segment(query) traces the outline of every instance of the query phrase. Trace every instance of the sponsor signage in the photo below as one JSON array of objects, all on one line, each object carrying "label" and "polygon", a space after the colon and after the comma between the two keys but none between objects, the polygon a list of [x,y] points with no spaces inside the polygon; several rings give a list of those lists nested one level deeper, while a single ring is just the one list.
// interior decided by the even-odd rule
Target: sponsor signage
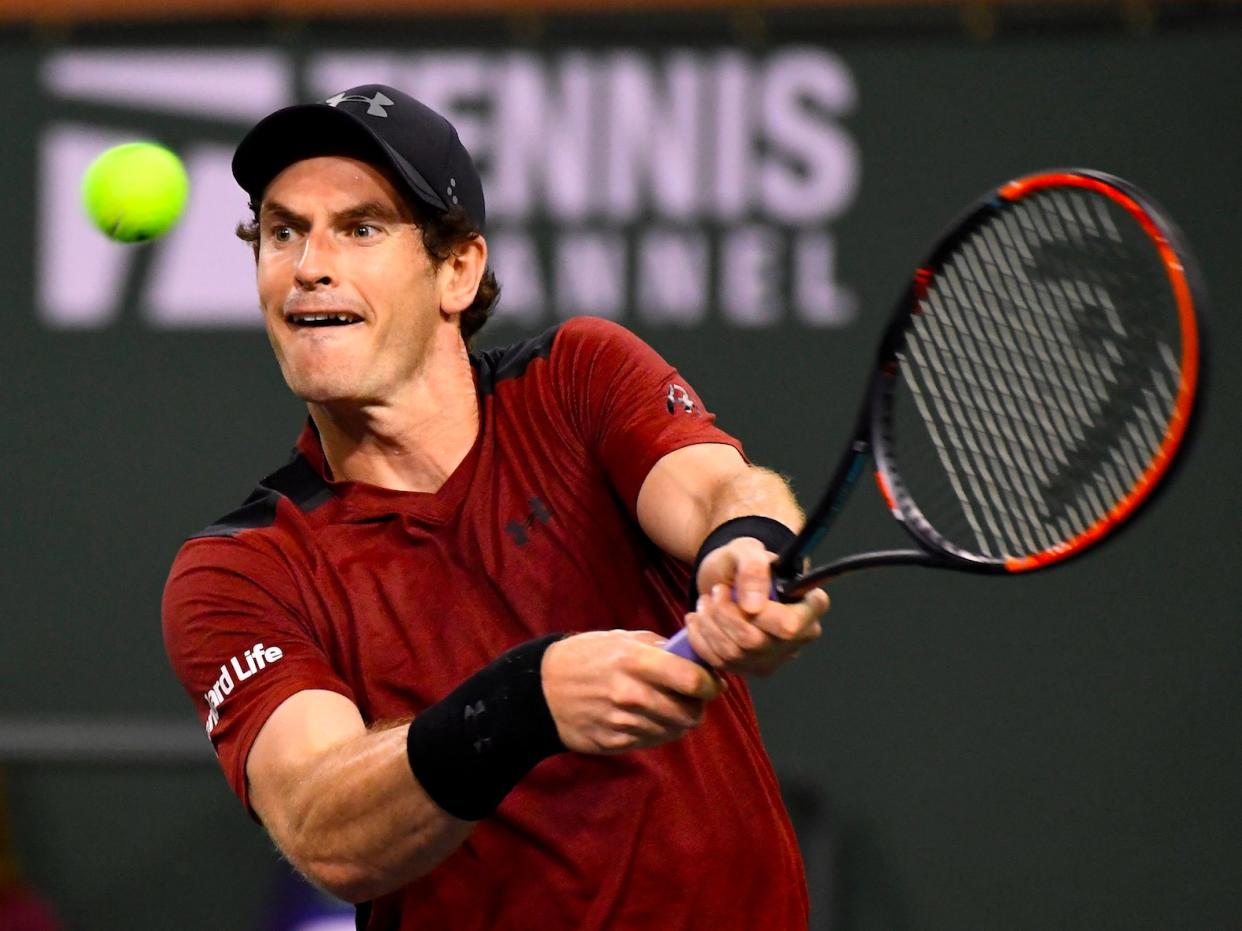
[{"label": "sponsor signage", "polygon": [[[647,327],[691,327],[708,322],[746,330],[794,323],[817,328],[845,327],[857,314],[857,299],[837,274],[835,223],[853,207],[861,184],[861,157],[849,124],[859,105],[855,78],[843,60],[827,49],[789,46],[754,55],[736,49],[643,51],[632,49],[566,50],[548,54],[467,49],[383,55],[359,51],[322,52],[298,63],[281,50],[260,48],[63,50],[46,58],[41,77],[48,98],[72,107],[77,118],[49,119],[39,141],[37,315],[51,329],[105,329],[130,312],[154,330],[261,327],[255,301],[251,252],[231,232],[250,212],[230,173],[231,144],[256,119],[295,100],[297,85],[326,100],[346,87],[371,81],[401,87],[451,118],[480,166],[488,203],[487,239],[504,290],[497,317],[533,329],[584,312]],[[77,200],[80,174],[101,148],[151,134],[148,127],[165,119],[221,126],[210,138],[169,140],[185,159],[192,181],[186,217],[138,263],[141,250],[109,242],[89,228]],[[117,130],[116,111],[134,113],[135,131]],[[108,117],[97,124],[79,118],[94,105]],[[139,295],[137,307],[122,307],[122,293]]]}]

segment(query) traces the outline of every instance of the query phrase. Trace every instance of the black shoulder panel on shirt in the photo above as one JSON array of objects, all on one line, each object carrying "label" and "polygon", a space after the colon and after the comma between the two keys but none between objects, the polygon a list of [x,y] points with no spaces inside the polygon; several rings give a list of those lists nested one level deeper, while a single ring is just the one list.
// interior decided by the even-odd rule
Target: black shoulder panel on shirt
[{"label": "black shoulder panel on shirt", "polygon": [[243,530],[269,527],[275,522],[277,503],[280,497],[288,498],[304,512],[313,510],[331,498],[332,494],[327,484],[310,463],[300,453],[296,453],[290,462],[261,481],[241,506],[208,527],[192,535],[190,539],[209,537],[234,536]]},{"label": "black shoulder panel on shirt", "polygon": [[552,345],[559,328],[558,324],[538,336],[523,342],[490,350],[476,356],[471,355],[471,361],[478,371],[479,394],[486,396],[493,392],[497,383],[506,379],[522,376],[531,362],[537,358],[548,358]]}]

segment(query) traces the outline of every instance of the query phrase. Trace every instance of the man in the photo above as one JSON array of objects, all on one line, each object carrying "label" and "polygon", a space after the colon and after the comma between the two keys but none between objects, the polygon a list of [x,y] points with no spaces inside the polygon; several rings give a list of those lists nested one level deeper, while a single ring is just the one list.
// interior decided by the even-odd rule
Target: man
[{"label": "man", "polygon": [[[479,175],[449,122],[389,86],[368,85],[266,117],[241,142],[232,166],[256,213],[241,234],[255,245],[259,302],[281,372],[311,414],[291,462],[264,480],[241,508],[190,539],[176,556],[164,597],[164,630],[169,657],[202,716],[230,784],[292,863],[315,882],[359,906],[359,926],[376,929],[795,928],[807,924],[800,858],[740,673],[769,673],[817,636],[828,597],[818,590],[794,606],[768,601],[770,556],[802,518],[783,480],[748,464],[677,372],[623,328],[600,320],[574,319],[524,344],[472,357],[467,346],[496,299],[484,236],[485,207]],[[685,620],[692,645],[716,673],[660,649]],[[689,565],[697,565],[695,611],[684,615]]]}]

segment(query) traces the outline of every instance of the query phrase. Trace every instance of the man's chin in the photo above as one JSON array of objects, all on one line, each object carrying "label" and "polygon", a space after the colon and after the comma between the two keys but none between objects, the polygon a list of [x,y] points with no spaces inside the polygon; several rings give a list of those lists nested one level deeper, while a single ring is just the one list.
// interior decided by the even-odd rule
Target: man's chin
[{"label": "man's chin", "polygon": [[365,403],[364,399],[360,397],[357,389],[350,386],[328,383],[323,381],[286,379],[288,385],[293,394],[306,403],[323,406],[344,405],[351,405]]},{"label": "man's chin", "polygon": [[294,394],[309,406],[329,411],[344,411],[357,410],[382,404],[382,399],[356,386],[347,389],[339,386],[306,385],[296,387],[290,386]]}]

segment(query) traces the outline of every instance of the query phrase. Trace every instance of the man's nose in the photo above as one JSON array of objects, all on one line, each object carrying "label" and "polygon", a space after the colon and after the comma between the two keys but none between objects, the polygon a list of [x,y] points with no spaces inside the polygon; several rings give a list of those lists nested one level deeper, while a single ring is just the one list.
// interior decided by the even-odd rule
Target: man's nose
[{"label": "man's nose", "polygon": [[302,253],[295,268],[295,275],[298,285],[304,289],[311,290],[317,287],[329,286],[334,283],[333,270],[334,250],[329,236],[323,232],[313,231],[306,236],[303,244]]}]

